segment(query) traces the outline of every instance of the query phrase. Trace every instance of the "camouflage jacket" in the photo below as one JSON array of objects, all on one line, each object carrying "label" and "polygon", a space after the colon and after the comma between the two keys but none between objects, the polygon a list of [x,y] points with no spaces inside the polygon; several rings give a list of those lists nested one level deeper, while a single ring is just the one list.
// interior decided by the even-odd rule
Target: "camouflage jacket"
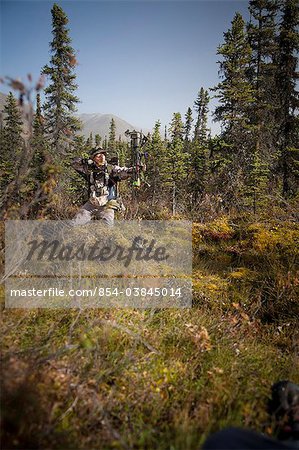
[{"label": "camouflage jacket", "polygon": [[133,175],[134,169],[126,167],[121,167],[117,165],[110,165],[106,163],[102,166],[96,166],[92,160],[88,159],[78,158],[73,159],[72,166],[88,183],[88,192],[90,201],[100,206],[104,206],[110,200],[117,198],[117,182],[127,179]]}]

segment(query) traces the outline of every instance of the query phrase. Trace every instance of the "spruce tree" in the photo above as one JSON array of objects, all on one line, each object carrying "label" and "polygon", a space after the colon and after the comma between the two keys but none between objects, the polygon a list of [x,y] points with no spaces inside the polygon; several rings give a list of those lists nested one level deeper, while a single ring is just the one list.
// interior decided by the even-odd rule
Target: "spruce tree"
[{"label": "spruce tree", "polygon": [[34,116],[33,125],[33,134],[31,144],[33,155],[31,163],[31,176],[33,176],[34,180],[41,182],[44,180],[43,165],[46,159],[47,147],[45,134],[44,129],[44,120],[42,116],[41,109],[40,94],[37,94],[36,103],[36,111]]},{"label": "spruce tree", "polygon": [[185,115],[185,128],[184,126],[185,136],[184,138],[186,143],[190,141],[190,134],[191,132],[193,119],[192,114],[192,110],[189,106]]},{"label": "spruce tree", "polygon": [[244,187],[245,201],[245,205],[250,207],[255,214],[260,208],[266,207],[267,203],[266,195],[268,187],[269,169],[268,165],[265,160],[262,159],[261,153],[258,147],[256,147],[253,152],[251,156],[251,163],[248,170],[246,182]]},{"label": "spruce tree", "polygon": [[216,108],[214,113],[215,121],[222,121],[221,146],[220,150],[223,154],[218,156],[218,160],[221,164],[217,163],[217,171],[219,175],[219,182],[226,190],[224,194],[228,203],[234,204],[240,200],[239,190],[243,188],[245,177],[250,165],[250,158],[249,156],[252,151],[252,134],[253,128],[251,124],[251,118],[250,114],[251,106],[254,100],[254,90],[248,77],[248,73],[250,66],[252,51],[248,42],[244,19],[240,13],[236,13],[233,19],[231,28],[224,35],[224,42],[218,49],[218,54],[222,56],[222,60],[219,62],[221,81],[212,91],[216,91],[216,96],[220,104]]},{"label": "spruce tree", "polygon": [[[278,93],[275,82],[277,70],[277,60],[278,50],[276,34],[277,34],[277,25],[276,21],[278,10],[278,0],[250,0],[249,7],[251,18],[248,28],[248,37],[252,50],[252,55],[250,69],[248,73],[252,84],[253,90],[254,101],[251,105],[251,109],[250,114],[253,127],[252,134],[252,150],[250,158],[250,169],[254,168],[251,178],[258,173],[268,173],[270,183],[270,176],[277,162],[277,124],[275,119],[278,106]],[[267,191],[264,179],[261,185],[260,194],[256,196],[257,188],[259,183],[257,179],[257,185],[254,189],[254,195],[262,200],[262,198]],[[263,166],[260,171],[256,170],[256,165],[259,160]],[[258,205],[256,199],[253,204]]]},{"label": "spruce tree", "polygon": [[201,196],[204,192],[206,187],[206,183],[208,178],[208,156],[207,154],[208,150],[207,146],[201,144],[197,141],[193,141],[191,146],[190,165],[190,172],[188,185],[188,189],[190,193],[190,197],[192,200],[192,207],[196,205]]},{"label": "spruce tree", "polygon": [[52,13],[53,39],[50,45],[52,55],[50,64],[45,66],[42,71],[50,80],[49,86],[45,88],[46,102],[44,105],[44,109],[46,124],[46,129],[53,153],[58,159],[62,156],[72,152],[73,139],[76,131],[80,129],[80,123],[74,114],[76,111],[76,105],[79,101],[78,97],[74,94],[77,88],[75,81],[76,77],[74,70],[77,63],[74,51],[71,45],[71,40],[69,36],[68,19],[65,13],[61,7],[55,3],[52,8],[51,13]]},{"label": "spruce tree", "polygon": [[298,62],[299,38],[298,30],[299,20],[299,12],[297,0],[287,0],[283,1],[282,16],[279,33],[279,52],[277,80],[277,90],[279,94],[279,107],[278,112],[280,159],[280,171],[282,175],[282,193],[285,198],[295,194],[298,186],[299,168],[299,150],[298,146],[299,138],[299,121],[298,116],[299,98],[296,86],[299,77],[297,68]]},{"label": "spruce tree", "polygon": [[268,121],[272,122],[273,114],[277,105],[277,99],[275,83],[275,75],[277,68],[277,59],[278,49],[276,36],[277,26],[278,0],[250,0],[249,5],[250,16],[251,18],[247,28],[248,30],[248,38],[252,51],[250,67],[248,73],[254,89],[253,118],[258,125]]},{"label": "spruce tree", "polygon": [[175,215],[177,211],[178,201],[179,199],[183,200],[185,192],[187,172],[186,164],[188,156],[184,151],[184,127],[180,113],[174,113],[172,121],[169,128],[170,140],[167,148],[167,152],[163,169],[163,179],[165,180],[165,184],[169,186],[171,190],[171,196],[172,214]]},{"label": "spruce tree", "polygon": [[21,182],[20,175],[20,171],[24,141],[22,137],[22,126],[23,124],[20,112],[18,108],[17,102],[11,91],[7,97],[4,107],[4,124],[1,135],[1,159],[0,163],[1,179],[1,192],[2,200],[1,209],[3,214],[6,211],[8,207],[15,204],[17,205],[19,201],[19,190]]},{"label": "spruce tree", "polygon": [[146,176],[149,183],[151,187],[151,200],[152,206],[159,198],[161,201],[161,195],[163,188],[164,179],[163,178],[163,171],[165,160],[165,145],[161,137],[161,124],[159,120],[155,122],[153,133],[149,142],[148,151],[149,157],[149,161],[147,165],[147,171]]},{"label": "spruce tree", "polygon": [[21,151],[23,143],[22,134],[22,126],[23,124],[20,112],[18,108],[17,102],[11,91],[7,97],[4,107],[4,124],[2,132],[1,149],[1,168],[4,172],[3,175],[8,178],[5,179],[5,185],[12,179],[14,170],[16,169],[16,163],[20,158]]},{"label": "spruce tree", "polygon": [[191,132],[193,119],[192,114],[192,110],[189,106],[185,115],[184,134],[184,152],[189,155],[189,158],[185,158],[188,165],[190,159],[191,145],[191,136],[190,138]]},{"label": "spruce tree", "polygon": [[87,146],[86,145],[86,141],[87,141],[84,136],[80,135],[78,135],[74,137],[74,146],[75,150],[74,150],[76,155],[82,155],[88,156]]},{"label": "spruce tree", "polygon": [[80,129],[81,125],[79,119],[74,115],[77,110],[76,105],[79,101],[75,93],[77,86],[75,82],[76,77],[74,69],[77,64],[75,53],[71,45],[71,40],[67,26],[68,22],[67,16],[61,7],[55,3],[51,9],[52,19],[52,29],[53,39],[50,45],[51,59],[49,64],[42,69],[42,74],[46,75],[49,81],[48,86],[44,89],[46,100],[43,107],[45,122],[45,129],[49,145],[50,152],[54,163],[60,166],[60,174],[57,185],[56,194],[60,193],[62,201],[60,202],[61,210],[57,210],[57,204],[55,204],[56,216],[68,217],[67,206],[74,202],[74,193],[78,190],[77,179],[75,172],[71,166],[72,159],[76,156],[76,132]]},{"label": "spruce tree", "polygon": [[207,126],[208,114],[208,110],[209,96],[208,92],[202,86],[198,94],[198,97],[194,103],[196,114],[197,112],[197,118],[195,128],[194,137],[194,141],[201,144],[205,144],[207,138],[208,130]]},{"label": "spruce tree", "polygon": [[85,147],[85,151],[86,153],[90,153],[93,147],[94,147],[93,136],[92,132],[90,132],[89,136],[86,140]]},{"label": "spruce tree", "polygon": [[277,54],[276,29],[277,28],[276,21],[279,6],[279,2],[276,0],[250,0],[249,3],[250,21],[247,27],[249,43],[252,49],[252,62],[251,67],[254,69],[253,74],[253,78],[256,84],[261,90],[267,88],[264,84],[265,80],[263,78],[270,68],[268,64],[275,62],[275,55]]},{"label": "spruce tree", "polygon": [[220,105],[216,107],[214,114],[216,121],[221,121],[224,126],[224,131],[229,141],[239,144],[243,139],[249,124],[249,106],[253,101],[253,90],[248,78],[249,65],[251,61],[251,48],[248,42],[245,27],[245,23],[240,13],[236,13],[232,23],[231,29],[224,33],[224,43],[218,49],[218,53],[223,59],[219,62],[221,82],[211,90],[216,91],[216,96],[219,100]]},{"label": "spruce tree", "polygon": [[23,199],[21,211],[22,215],[26,217],[35,218],[43,214],[47,205],[50,201],[52,192],[56,184],[54,175],[59,172],[58,167],[53,164],[49,150],[49,146],[46,137],[44,127],[44,119],[42,115],[41,108],[40,94],[38,93],[36,97],[36,109],[33,120],[32,127],[32,136],[29,143],[30,152],[30,161],[28,161],[28,171],[24,181],[24,185],[22,190],[25,195]]},{"label": "spruce tree", "polygon": [[117,146],[117,152],[119,160],[119,165],[122,166],[128,166],[130,165],[131,157],[131,151],[130,142],[127,140],[123,141],[121,136],[119,136],[119,138]]},{"label": "spruce tree", "polygon": [[107,135],[105,135],[103,143],[103,149],[108,150],[108,144]]},{"label": "spruce tree", "polygon": [[95,144],[97,147],[101,145],[102,137],[101,138],[100,134],[96,133],[95,136]]},{"label": "spruce tree", "polygon": [[[86,182],[83,177],[74,170],[70,169],[69,174],[70,172],[69,179],[69,186],[68,190],[72,196],[72,202],[81,205],[86,202],[88,195],[88,190]],[[74,136],[74,153],[79,157],[87,158],[91,150],[91,146],[88,144],[89,138],[85,139],[85,137],[81,135]]]},{"label": "spruce tree", "polygon": [[112,118],[110,123],[109,134],[108,147],[109,151],[114,152],[116,149],[116,126],[114,118]]},{"label": "spruce tree", "polygon": [[196,100],[194,103],[196,114],[196,122],[193,141],[190,150],[190,168],[189,185],[190,197],[192,200],[192,206],[196,206],[200,196],[204,192],[208,173],[208,164],[209,142],[207,123],[208,119],[208,110],[209,96],[208,91],[201,87]]}]

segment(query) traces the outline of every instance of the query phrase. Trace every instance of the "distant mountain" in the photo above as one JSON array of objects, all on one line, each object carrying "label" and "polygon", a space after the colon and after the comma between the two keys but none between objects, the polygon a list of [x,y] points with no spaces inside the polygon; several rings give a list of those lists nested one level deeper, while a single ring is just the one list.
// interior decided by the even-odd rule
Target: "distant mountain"
[{"label": "distant mountain", "polygon": [[[105,114],[97,113],[89,114],[86,113],[77,115],[83,124],[83,128],[79,133],[88,138],[91,132],[95,137],[95,134],[99,134],[104,141],[105,136],[109,137],[109,132],[111,120],[113,118],[115,122],[116,126],[116,140],[120,135],[123,139],[125,137],[124,132],[129,129],[131,131],[134,129],[140,131],[140,127],[136,127],[124,120],[112,114]],[[6,101],[6,95],[0,92],[0,112],[2,112]],[[145,133],[149,130],[144,130]]]},{"label": "distant mountain", "polygon": [[83,128],[80,133],[87,137],[92,133],[94,137],[98,133],[104,140],[105,136],[109,137],[109,130],[112,117],[115,121],[116,129],[116,140],[121,135],[122,139],[125,135],[124,134],[126,130],[132,131],[133,129],[140,130],[140,128],[134,126],[122,119],[112,114],[99,114],[101,113],[87,114],[86,113],[78,115],[83,124]]}]

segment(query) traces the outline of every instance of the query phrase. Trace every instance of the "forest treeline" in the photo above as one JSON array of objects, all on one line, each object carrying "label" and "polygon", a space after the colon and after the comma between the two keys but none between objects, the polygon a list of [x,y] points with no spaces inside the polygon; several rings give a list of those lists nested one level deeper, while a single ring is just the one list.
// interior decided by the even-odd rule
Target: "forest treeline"
[{"label": "forest treeline", "polygon": [[[4,308],[4,283],[0,288],[3,310],[1,316],[1,362],[3,367],[1,435],[4,449],[70,449],[79,448],[183,450],[196,450],[210,434],[226,427],[242,427],[276,437],[277,427],[268,409],[271,385],[279,380],[291,380],[299,385],[298,334],[298,225],[295,220],[299,169],[298,160],[298,94],[296,90],[299,37],[297,29],[299,19],[298,0],[249,0],[250,20],[248,24],[237,12],[217,51],[219,58],[219,83],[215,86],[201,86],[193,104],[181,113],[175,111],[168,127],[163,128],[158,119],[140,151],[147,155],[143,184],[136,189],[129,180],[119,184],[126,208],[125,219],[192,219],[192,308],[150,308],[123,308],[118,306],[110,308],[81,308],[87,298],[78,298],[78,308]],[[50,46],[51,58],[36,82],[29,74],[27,82],[5,77],[2,81],[10,86],[0,131],[1,152],[0,167],[1,219],[70,219],[87,197],[85,182],[70,166],[75,156],[86,157],[94,146],[103,146],[112,155],[118,154],[120,165],[131,165],[131,150],[128,142],[120,137],[114,120],[107,136],[90,135],[87,139],[80,134],[81,125],[76,116],[76,74],[77,60],[71,42],[67,16],[59,5],[52,6],[53,37]],[[210,114],[221,125],[219,135],[212,136],[207,122]],[[5,270],[6,277],[29,275],[19,271],[19,259],[10,257],[10,265],[15,261],[15,272]],[[213,111],[210,100],[217,96],[218,104]],[[4,241],[0,264],[4,268]],[[281,422],[285,429],[292,430],[288,423]],[[189,81],[182,78],[182,90]]]},{"label": "forest treeline", "polygon": [[[219,58],[219,83],[213,87],[199,87],[198,96],[183,115],[176,111],[169,126],[162,130],[158,119],[142,150],[148,155],[146,177],[147,182],[139,195],[148,204],[142,213],[144,218],[162,218],[166,215],[182,216],[197,220],[204,210],[219,212],[232,210],[256,212],[266,210],[276,204],[283,207],[296,199],[299,170],[298,129],[298,93],[296,89],[299,40],[298,28],[299,16],[297,0],[249,0],[250,21],[246,23],[240,13],[236,13],[217,51]],[[81,202],[86,193],[81,180],[70,167],[71,160],[78,155],[86,156],[93,146],[102,145],[113,154],[118,152],[120,164],[130,164],[130,145],[119,136],[112,118],[109,136],[91,135],[86,140],[80,133],[81,124],[75,114],[79,100],[75,93],[77,88],[75,72],[77,61],[67,26],[68,18],[60,6],[53,4],[52,11],[53,38],[50,46],[51,58],[48,65],[42,68],[41,76],[35,87],[28,76],[30,87],[19,81],[5,77],[5,81],[18,95],[9,94],[4,110],[1,132],[1,218],[66,218],[71,206]],[[220,122],[221,132],[213,137],[208,127],[208,112],[213,114],[214,121]],[[210,99],[214,95],[219,101],[214,111],[210,111]],[[41,105],[41,90],[44,90],[45,103]],[[123,195],[130,195],[126,185]],[[182,79],[182,88],[187,81]]]}]

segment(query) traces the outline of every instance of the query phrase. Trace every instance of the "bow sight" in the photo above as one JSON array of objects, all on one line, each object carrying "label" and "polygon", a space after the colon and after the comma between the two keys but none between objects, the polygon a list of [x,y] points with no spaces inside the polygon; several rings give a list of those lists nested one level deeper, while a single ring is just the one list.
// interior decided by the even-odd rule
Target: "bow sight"
[{"label": "bow sight", "polygon": [[[131,159],[131,165],[134,169],[134,174],[132,184],[133,188],[139,188],[141,184],[140,170],[143,166],[142,161],[147,158],[147,152],[141,152],[141,149],[147,140],[146,136],[141,132],[134,130],[132,131],[128,130],[124,133],[128,137],[130,137]],[[149,186],[149,184],[143,180],[143,182]]]}]

